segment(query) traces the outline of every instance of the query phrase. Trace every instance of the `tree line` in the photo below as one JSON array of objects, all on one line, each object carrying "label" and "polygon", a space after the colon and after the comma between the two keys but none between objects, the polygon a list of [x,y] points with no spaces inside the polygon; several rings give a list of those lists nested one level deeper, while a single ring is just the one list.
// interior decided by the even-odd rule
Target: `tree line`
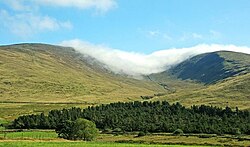
[{"label": "tree line", "polygon": [[136,101],[134,102],[125,102],[127,103],[120,102],[97,106],[91,106],[85,109],[76,108],[57,110],[52,110],[46,115],[42,113],[38,115],[33,114],[21,116],[15,119],[10,126],[11,128],[20,129],[56,129],[64,123],[68,121],[74,121],[79,118],[83,118],[91,121],[95,123],[97,128],[103,130],[117,130],[130,132],[134,131],[153,132],[173,132],[177,129],[181,129],[185,133],[197,133],[220,134],[237,134],[241,133],[246,134],[250,134],[250,112],[247,110],[240,110],[236,107],[235,111],[228,107],[224,108],[203,105],[199,106],[194,105],[190,108],[186,108],[179,103],[170,104],[166,101],[160,102],[161,101],[150,102],[146,101],[142,102]]}]

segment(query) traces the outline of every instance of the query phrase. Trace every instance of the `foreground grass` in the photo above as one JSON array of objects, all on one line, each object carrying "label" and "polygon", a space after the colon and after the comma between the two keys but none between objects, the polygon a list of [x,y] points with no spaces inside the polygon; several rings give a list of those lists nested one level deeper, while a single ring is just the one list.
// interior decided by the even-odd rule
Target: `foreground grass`
[{"label": "foreground grass", "polygon": [[[116,146],[123,147],[149,147],[147,146],[154,147],[185,147],[185,145],[159,145],[141,144],[137,144],[119,143],[112,143],[94,142],[23,142],[17,141],[19,142],[0,142],[0,146],[7,147],[11,146],[12,147],[24,147],[22,146],[29,147],[34,147],[32,146],[41,147],[72,147],[70,146],[79,147],[85,146],[92,147],[97,147],[95,146],[102,147],[118,147]],[[196,147],[200,147],[198,146],[193,146]]]},{"label": "foreground grass", "polygon": [[103,147],[108,146],[120,146],[124,147],[131,146],[150,146],[148,145],[155,146],[170,146],[177,147],[186,145],[187,146],[250,146],[250,136],[241,136],[248,139],[239,140],[236,136],[220,136],[204,134],[202,135],[197,134],[193,134],[182,136],[174,136],[170,133],[165,133],[151,134],[141,137],[137,137],[137,133],[119,135],[109,134],[100,134],[94,142],[72,141],[67,140],[63,139],[57,137],[57,135],[54,131],[50,130],[26,130],[23,132],[18,132],[0,133],[0,146],[60,146],[99,146]]},{"label": "foreground grass", "polygon": [[53,131],[44,131],[40,130],[42,131],[36,131],[20,132],[6,133],[2,133],[0,134],[0,138],[11,139],[22,139],[20,140],[27,139],[55,139],[57,138],[57,134]]},{"label": "foreground grass", "polygon": [[152,144],[176,144],[194,146],[200,145],[211,146],[250,146],[250,141],[240,141],[236,138],[231,136],[215,136],[203,135],[206,137],[201,137],[202,135],[194,135],[176,136],[172,136],[172,134],[163,133],[161,134],[155,134],[147,135],[142,137],[138,137],[135,135],[120,135],[116,136],[109,134],[101,134],[103,135],[98,138],[98,141],[106,142],[133,143]]}]

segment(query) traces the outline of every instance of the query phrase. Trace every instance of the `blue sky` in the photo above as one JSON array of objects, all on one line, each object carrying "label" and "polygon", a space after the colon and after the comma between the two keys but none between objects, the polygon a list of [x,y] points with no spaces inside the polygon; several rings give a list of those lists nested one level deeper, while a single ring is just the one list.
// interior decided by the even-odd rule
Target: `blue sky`
[{"label": "blue sky", "polygon": [[38,42],[54,44],[69,40],[76,39],[96,45],[101,45],[125,51],[148,54],[158,50],[173,48],[191,47],[200,44],[221,44],[225,45],[232,44],[238,46],[250,46],[250,0],[52,0],[0,0],[0,44],[10,44],[22,42]]}]

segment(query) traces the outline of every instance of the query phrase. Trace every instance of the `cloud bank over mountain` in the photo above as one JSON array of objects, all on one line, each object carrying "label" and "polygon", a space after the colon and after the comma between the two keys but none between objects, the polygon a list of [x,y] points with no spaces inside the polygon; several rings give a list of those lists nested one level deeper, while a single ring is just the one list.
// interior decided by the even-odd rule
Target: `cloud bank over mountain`
[{"label": "cloud bank over mountain", "polygon": [[[95,14],[103,14],[119,6],[118,5],[115,0],[2,0],[0,3],[0,27],[9,30],[9,32],[23,39],[32,38],[34,35],[44,33],[67,30],[72,30],[75,26],[69,18],[61,18],[59,19],[56,17],[43,12],[42,9],[47,8],[45,7],[52,8],[57,8],[64,9],[60,11],[68,10],[66,8],[76,9],[82,12],[86,12],[83,10],[93,10]],[[5,8],[2,8],[1,5],[6,6]]]},{"label": "cloud bank over mountain", "polygon": [[250,49],[249,47],[230,45],[223,45],[213,44],[209,45],[205,44],[201,44],[193,47],[183,48],[175,48],[157,51],[150,54],[143,54],[139,53],[122,51],[117,49],[113,49],[102,45],[97,45],[82,41],[78,39],[73,39],[75,40],[70,40],[61,42],[60,45],[65,46],[72,47],[84,54],[91,56],[95,58],[99,61],[107,65],[113,72],[118,73],[123,73],[134,76],[146,75],[148,74],[161,72],[187,59],[199,54],[217,51],[229,51],[240,52],[250,54]]}]

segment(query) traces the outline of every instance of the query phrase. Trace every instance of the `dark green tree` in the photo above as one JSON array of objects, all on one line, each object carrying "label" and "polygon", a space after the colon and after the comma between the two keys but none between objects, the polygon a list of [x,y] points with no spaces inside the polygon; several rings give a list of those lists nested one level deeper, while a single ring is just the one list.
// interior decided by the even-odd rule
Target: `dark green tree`
[{"label": "dark green tree", "polygon": [[77,119],[74,125],[74,128],[73,128],[77,139],[88,141],[94,140],[97,136],[99,134],[99,130],[97,129],[95,124],[91,121],[81,118],[80,118],[78,119]]},{"label": "dark green tree", "polygon": [[[72,123],[74,124],[76,119],[83,118],[90,120],[95,123],[97,128],[104,130],[108,128],[115,131],[117,127],[121,129],[119,133],[136,131],[153,132],[173,132],[177,129],[181,129],[186,133],[233,134],[240,134],[232,128],[238,128],[241,134],[250,134],[250,110],[242,110],[236,109],[235,111],[228,107],[224,108],[203,105],[199,106],[193,106],[190,108],[186,108],[179,103],[171,104],[165,101],[161,102],[153,102],[149,101],[141,102],[135,101],[137,102],[131,102],[123,103],[121,102],[89,107],[85,109],[75,108],[59,110],[53,110],[49,112],[47,116],[44,114],[36,114],[20,116],[13,121],[9,128],[22,129],[53,129],[57,128],[59,130]],[[66,137],[67,138],[78,139],[74,135]],[[70,127],[64,131],[68,132],[73,127]]]},{"label": "dark green tree", "polygon": [[96,127],[96,125],[92,122],[88,120],[81,118],[80,118],[75,121],[70,121],[68,120],[63,123],[57,127],[56,132],[57,132],[59,137],[71,140],[81,140],[90,141],[95,139],[99,133],[99,131]]},{"label": "dark green tree", "polygon": [[58,137],[70,140],[75,140],[74,135],[73,129],[75,122],[69,120],[65,120],[67,121],[61,123],[57,126],[55,130],[56,130],[56,133],[58,133]]}]

